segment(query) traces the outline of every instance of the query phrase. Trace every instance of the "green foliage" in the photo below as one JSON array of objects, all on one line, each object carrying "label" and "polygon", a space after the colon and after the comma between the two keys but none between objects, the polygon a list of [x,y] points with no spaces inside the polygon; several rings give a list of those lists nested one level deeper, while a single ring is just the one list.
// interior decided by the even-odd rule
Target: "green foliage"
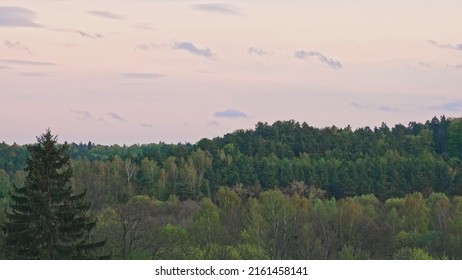
[{"label": "green foliage", "polygon": [[355,260],[359,258],[355,253],[353,248],[352,247],[348,245],[344,245],[338,254],[338,259],[343,260]]},{"label": "green foliage", "polygon": [[406,248],[401,248],[393,255],[393,259],[398,260],[431,260],[433,259],[431,255],[423,249],[419,248],[412,248],[404,247]]},{"label": "green foliage", "polygon": [[[302,182],[309,186],[314,186],[326,192],[327,197],[339,198],[373,193],[381,201],[391,197],[402,197],[409,193],[420,192],[427,196],[433,192],[440,192],[447,195],[462,194],[462,161],[459,160],[461,119],[447,119],[443,116],[424,123],[411,122],[406,126],[399,124],[389,128],[385,123],[372,129],[368,127],[355,129],[331,127],[317,128],[293,121],[279,121],[272,124],[258,123],[254,130],[239,130],[211,140],[204,139],[195,144],[155,144],[124,146],[104,146],[93,143],[69,145],[75,168],[76,189],[99,189],[103,186],[112,190],[91,194],[99,197],[97,204],[91,206],[97,208],[128,195],[146,194],[165,201],[171,194],[183,199],[199,200],[205,197],[213,197],[220,186],[234,186],[240,184],[248,187],[259,186],[265,189],[290,187],[293,182]],[[25,146],[3,144],[0,147],[0,164],[10,177],[24,166],[27,153]],[[118,177],[127,178],[126,184]]]},{"label": "green foliage", "polygon": [[220,215],[218,207],[208,198],[205,198],[200,201],[199,208],[193,217],[193,228],[192,226],[193,237],[198,244],[205,246],[211,244],[218,243],[222,241],[224,237],[224,230],[220,222]]},{"label": "green foliage", "polygon": [[426,231],[428,226],[429,220],[429,216],[428,209],[425,205],[422,193],[414,193],[406,195],[404,203],[404,210],[403,208],[404,219],[407,229],[416,233],[421,233]]},{"label": "green foliage", "polygon": [[[380,127],[358,129],[331,127],[319,128],[293,121],[279,121],[272,124],[258,123],[253,130],[240,130],[212,139],[203,139],[195,144],[157,144],[122,146],[104,146],[93,143],[68,145],[73,173],[67,186],[74,193],[85,193],[92,213],[100,219],[91,237],[108,241],[99,253],[121,259],[358,259],[424,258],[425,252],[435,258],[462,258],[462,199],[456,195],[462,195],[461,119],[447,119],[443,116],[424,123],[411,122],[407,126],[399,124],[389,128],[384,122]],[[5,206],[9,203],[7,194],[10,189],[21,200],[21,190],[40,181],[35,176],[20,170],[26,165],[27,147],[2,143],[0,147],[0,199]],[[35,201],[48,201],[46,196],[36,195]]]},{"label": "green foliage", "polygon": [[[6,202],[6,200],[2,199],[0,199],[0,229],[3,228],[3,227],[5,223],[5,215],[7,207]],[[5,259],[6,257],[6,251],[5,242],[4,237],[5,239],[4,233],[1,229],[0,231],[0,260]]]},{"label": "green foliage", "polygon": [[0,200],[6,198],[9,192],[11,187],[10,188],[10,184],[11,186],[8,174],[2,169],[0,169]]},{"label": "green foliage", "polygon": [[462,158],[462,119],[456,119],[451,122],[450,123],[448,129],[448,154],[453,157]]},{"label": "green foliage", "polygon": [[70,180],[73,172],[70,164],[67,144],[57,146],[56,137],[49,131],[37,138],[38,143],[28,147],[30,155],[27,161],[25,186],[21,188],[14,186],[11,198],[10,210],[6,214],[7,219],[4,227],[6,252],[8,253],[8,258],[19,259],[59,259],[86,258],[91,257],[90,250],[103,244],[89,242],[89,232],[95,225],[95,221],[88,216],[87,211],[89,207],[84,201],[85,193],[73,195]]}]

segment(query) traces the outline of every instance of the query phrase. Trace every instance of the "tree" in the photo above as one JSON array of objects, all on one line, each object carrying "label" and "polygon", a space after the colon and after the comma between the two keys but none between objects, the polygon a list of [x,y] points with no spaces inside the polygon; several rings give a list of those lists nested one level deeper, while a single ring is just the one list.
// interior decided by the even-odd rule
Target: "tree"
[{"label": "tree", "polygon": [[264,244],[263,246],[266,250],[272,259],[290,259],[295,242],[298,237],[294,233],[295,210],[289,198],[284,195],[280,190],[275,189],[264,192],[260,194],[260,211],[256,213],[261,216],[256,219],[252,220],[252,223],[259,222],[258,226],[253,229],[257,236],[260,244]]},{"label": "tree", "polygon": [[458,118],[451,121],[448,128],[448,142],[447,140],[448,146],[448,153],[451,157],[462,158],[462,119]]},{"label": "tree", "polygon": [[423,196],[420,192],[406,195],[404,203],[404,220],[407,227],[408,231],[411,231],[415,233],[421,233],[426,231],[429,223],[429,216],[428,209],[425,205]]},{"label": "tree", "polygon": [[160,205],[155,200],[151,200],[148,196],[134,196],[125,204],[119,203],[113,207],[109,207],[102,211],[99,217],[99,222],[94,233],[107,237],[107,245],[104,250],[110,250],[112,258],[123,259],[156,258],[160,247],[163,247],[159,243],[160,229],[164,224],[165,218],[159,215],[160,209]]},{"label": "tree", "polygon": [[10,182],[8,174],[2,169],[0,169],[0,200],[4,198],[8,192],[10,188]]},{"label": "tree", "polygon": [[413,248],[405,247],[400,249],[393,255],[393,259],[396,260],[431,260],[433,259],[431,255],[424,249],[420,248]]},{"label": "tree", "polygon": [[37,138],[38,143],[28,146],[29,155],[26,169],[27,175],[24,187],[13,186],[13,192],[10,198],[11,208],[6,214],[7,220],[4,227],[7,257],[14,259],[83,259],[92,257],[91,250],[102,246],[105,242],[91,242],[90,237],[90,232],[97,222],[87,214],[89,206],[85,201],[85,192],[78,194],[73,194],[71,183],[72,169],[70,164],[69,147],[66,143],[62,145],[57,145],[57,138],[48,130]]}]

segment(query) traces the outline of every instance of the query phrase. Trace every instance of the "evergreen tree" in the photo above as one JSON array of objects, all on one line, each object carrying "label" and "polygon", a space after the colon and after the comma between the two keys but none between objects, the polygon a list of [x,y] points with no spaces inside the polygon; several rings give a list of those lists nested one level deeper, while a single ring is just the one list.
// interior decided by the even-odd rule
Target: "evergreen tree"
[{"label": "evergreen tree", "polygon": [[29,155],[26,169],[27,175],[24,187],[13,186],[10,211],[6,213],[7,220],[4,227],[7,257],[14,259],[83,259],[92,257],[90,251],[103,245],[103,242],[90,242],[90,231],[95,227],[96,221],[88,215],[89,205],[84,201],[85,193],[73,194],[71,183],[72,169],[70,162],[69,147],[67,143],[61,145],[57,145],[57,137],[52,135],[49,129],[37,139],[38,143],[28,146]]}]

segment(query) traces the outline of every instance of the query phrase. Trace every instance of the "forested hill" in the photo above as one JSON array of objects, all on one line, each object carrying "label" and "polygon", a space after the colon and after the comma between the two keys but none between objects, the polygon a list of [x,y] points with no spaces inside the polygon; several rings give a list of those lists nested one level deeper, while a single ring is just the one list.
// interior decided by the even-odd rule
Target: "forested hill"
[{"label": "forested hill", "polygon": [[[366,127],[357,129],[330,127],[318,128],[292,121],[279,121],[273,124],[258,123],[254,130],[240,130],[212,139],[204,139],[195,144],[155,144],[124,146],[104,146],[91,143],[70,145],[76,185],[83,184],[82,188],[90,188],[97,182],[102,180],[114,187],[121,184],[116,180],[129,181],[135,194],[146,194],[163,201],[173,194],[181,198],[198,199],[205,196],[213,196],[220,186],[242,186],[250,194],[275,187],[287,190],[302,182],[307,186],[313,186],[326,191],[327,195],[338,198],[372,193],[382,200],[392,197],[401,197],[408,193],[419,192],[426,194],[433,192],[441,192],[451,195],[462,195],[462,119],[448,119],[443,116],[423,123],[411,122],[406,126],[401,124],[389,128],[386,124],[373,128]],[[0,145],[0,182],[20,180],[27,156],[25,146],[4,144]],[[3,194],[0,185],[0,199]]]}]

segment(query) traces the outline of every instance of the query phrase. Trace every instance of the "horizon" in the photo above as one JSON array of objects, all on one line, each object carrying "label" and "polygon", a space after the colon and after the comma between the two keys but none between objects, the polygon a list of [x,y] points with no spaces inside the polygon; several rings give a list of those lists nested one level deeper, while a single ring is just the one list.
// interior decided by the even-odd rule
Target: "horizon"
[{"label": "horizon", "polygon": [[[300,121],[292,119],[290,120],[278,120],[272,123],[266,122],[256,122],[252,128],[238,128],[232,131],[225,132],[224,134],[212,137],[203,137],[193,142],[169,142],[161,140],[154,142],[144,142],[122,143],[101,143],[90,140],[75,142],[77,141],[61,140],[59,132],[57,134],[52,128],[46,128],[51,131],[52,135],[57,137],[58,143],[62,144],[62,143],[66,142],[69,144],[77,144],[75,145],[83,144],[87,145],[90,141],[92,145],[111,146],[127,146],[127,147],[135,145],[139,146],[155,144],[154,145],[162,144],[171,145],[193,145],[197,144],[200,140],[205,139],[212,140],[215,138],[224,138],[227,134],[231,134],[240,131],[254,131],[258,123],[265,123],[269,125],[272,125],[277,122],[291,122],[298,123],[301,125],[304,123],[313,128],[322,130],[322,129],[335,127],[339,129],[345,129],[350,127],[353,132],[359,129],[369,128],[373,130],[380,127],[383,124],[387,125],[387,127],[391,130],[397,125],[403,125],[407,127],[411,122],[414,122],[424,124],[429,121],[436,117],[440,120],[443,117],[448,120],[458,119],[462,119],[462,117],[455,117],[442,115],[440,116],[434,116],[424,121],[416,121],[412,120],[405,123],[400,122],[392,124],[384,122],[381,122],[379,126],[379,124],[371,126],[361,126],[355,127],[348,125],[342,127],[334,124],[325,126],[317,126],[309,123],[305,121]],[[9,145],[21,145],[19,146],[35,144],[37,142],[25,143],[21,143],[15,142],[11,143],[4,141],[0,139],[1,143]],[[33,136],[35,139],[40,136],[46,132],[43,132],[38,135]]]},{"label": "horizon", "polygon": [[453,0],[431,1],[321,1],[278,1],[242,0],[213,2],[198,0],[103,0],[99,1],[51,0],[4,0],[0,6],[0,112],[1,142],[22,144],[31,143],[48,127],[52,128],[63,142],[129,145],[140,143],[195,143],[201,139],[219,137],[240,129],[253,129],[258,122],[274,123],[279,120],[295,120],[316,127],[369,127],[430,120],[434,116],[456,117],[462,115],[462,40],[458,27],[462,25],[462,2]]}]

